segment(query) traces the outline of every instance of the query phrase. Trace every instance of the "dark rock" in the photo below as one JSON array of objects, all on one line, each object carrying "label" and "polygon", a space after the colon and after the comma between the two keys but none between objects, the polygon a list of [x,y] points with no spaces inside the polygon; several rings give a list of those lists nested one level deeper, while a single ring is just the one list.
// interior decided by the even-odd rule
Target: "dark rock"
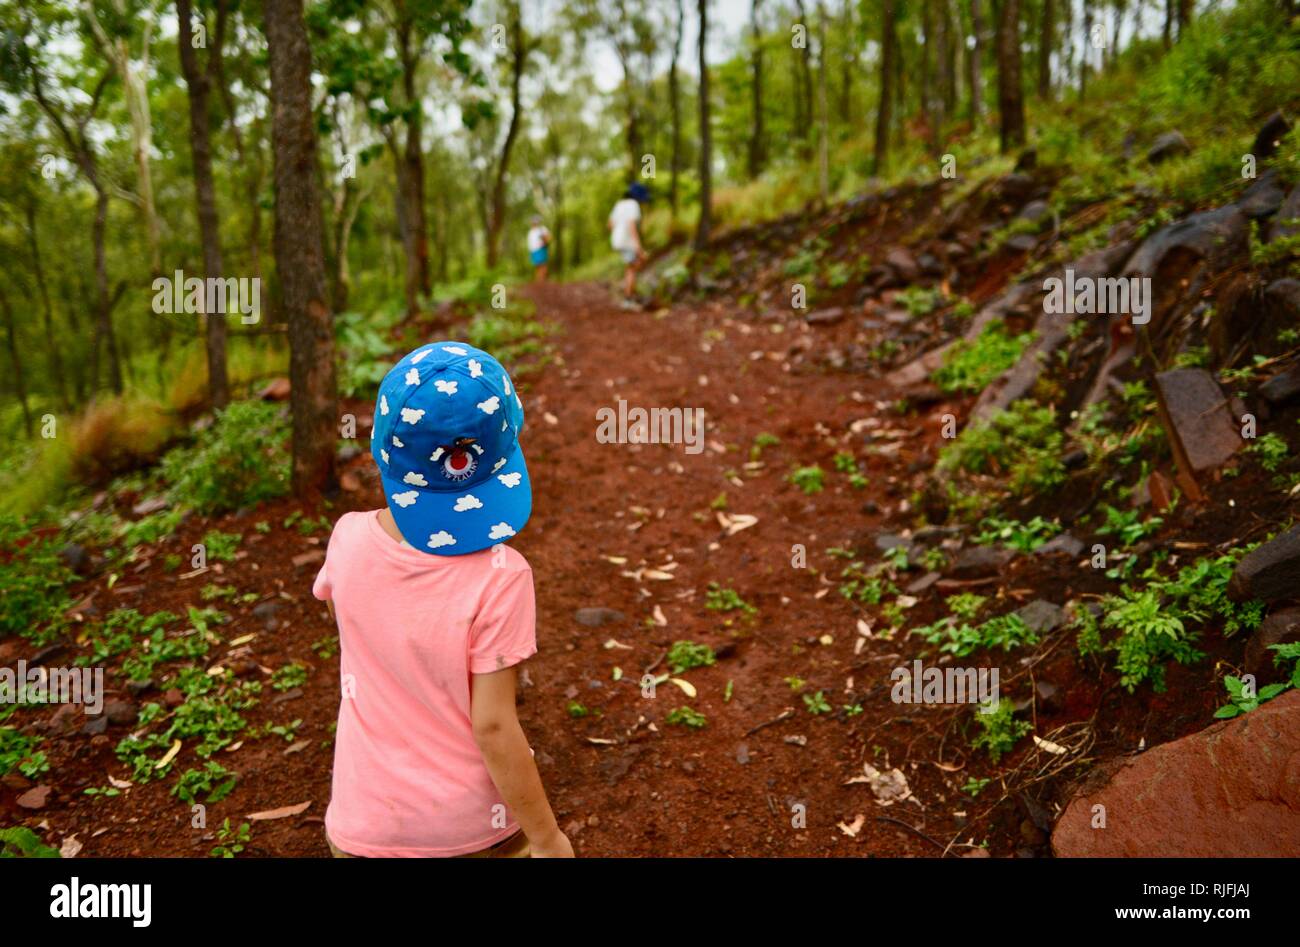
[{"label": "dark rock", "polygon": [[136,503],[132,508],[133,514],[139,517],[143,517],[156,512],[167,509],[170,505],[169,501],[161,497],[154,497]]},{"label": "dark rock", "polygon": [[110,722],[116,725],[127,726],[134,724],[138,716],[137,708],[129,702],[120,700],[110,701],[105,705],[103,715]]},{"label": "dark rock", "polygon": [[180,690],[176,688],[169,688],[163,695],[164,703],[169,707],[176,707],[185,702],[184,696]]},{"label": "dark rock", "polygon": [[1260,387],[1259,393],[1266,401],[1275,406],[1281,406],[1293,400],[1300,392],[1300,365],[1295,365],[1289,369],[1271,377]]},{"label": "dark rock", "polygon": [[1283,278],[1270,283],[1265,289],[1262,295],[1262,299],[1266,304],[1279,310],[1285,322],[1290,326],[1300,322],[1300,280],[1293,278]]},{"label": "dark rock", "polygon": [[1175,249],[1185,250],[1213,262],[1231,259],[1239,253],[1245,245],[1248,220],[1245,214],[1233,204],[1197,213],[1159,229],[1145,239],[1124,267],[1123,276],[1153,277],[1166,256]]},{"label": "dark rock", "polygon": [[1084,466],[1087,460],[1087,452],[1081,448],[1076,448],[1067,452],[1062,458],[1062,465],[1068,470],[1080,469]]},{"label": "dark rock", "polygon": [[1002,244],[1002,249],[1014,253],[1027,253],[1032,251],[1037,245],[1037,238],[1030,234],[1020,233],[1011,236]]},{"label": "dark rock", "polygon": [[1269,602],[1282,598],[1295,596],[1300,588],[1300,526],[1296,526],[1258,547],[1240,560],[1228,585],[1227,594],[1236,601],[1259,599]]},{"label": "dark rock", "polygon": [[577,609],[574,614],[574,619],[580,624],[590,627],[599,627],[606,624],[621,622],[627,619],[625,614],[618,610],[602,607],[588,607]]},{"label": "dark rock", "polygon": [[1265,160],[1275,154],[1279,146],[1281,139],[1287,135],[1291,128],[1291,125],[1280,110],[1270,115],[1258,133],[1250,152],[1255,158],[1257,162]]},{"label": "dark rock", "polygon": [[252,616],[261,621],[267,630],[275,630],[279,624],[276,615],[284,607],[284,602],[278,598],[261,602],[252,609]]},{"label": "dark rock", "polygon": [[820,309],[809,313],[805,316],[805,320],[808,324],[817,325],[828,325],[840,322],[844,317],[846,313],[844,307],[830,307],[832,308]]},{"label": "dark rock", "polygon": [[927,573],[907,586],[905,591],[910,595],[917,595],[934,585],[941,577],[940,573],[931,571]]},{"label": "dark rock", "polygon": [[18,796],[16,801],[19,806],[26,809],[37,810],[44,808],[52,791],[51,787],[47,785],[40,785]]},{"label": "dark rock", "polygon": [[80,729],[80,734],[92,736],[105,733],[109,723],[109,719],[105,714],[91,718]]},{"label": "dark rock", "polygon": [[[1080,793],[1067,806],[1052,832],[1052,848],[1057,857],[1154,857],[1171,858],[1294,857],[1300,844],[1300,691],[1289,691],[1255,710],[1125,760]],[[1093,828],[1094,806],[1104,806],[1105,827]]]},{"label": "dark rock", "polygon": [[1277,652],[1270,649],[1272,645],[1300,642],[1300,608],[1288,608],[1269,614],[1248,640],[1243,661],[1245,670],[1256,677],[1258,683],[1268,683],[1278,680],[1281,675],[1274,662]]},{"label": "dark rock", "polygon": [[906,282],[912,282],[920,276],[920,270],[912,254],[902,247],[896,247],[886,255],[885,261],[897,274],[899,278]]},{"label": "dark rock", "polygon": [[1269,227],[1269,240],[1274,241],[1300,233],[1300,185],[1296,185],[1289,193],[1278,210]]},{"label": "dark rock", "polygon": [[1285,193],[1277,177],[1276,171],[1270,169],[1253,182],[1235,203],[1248,218],[1257,219],[1268,216],[1276,212],[1283,202]]},{"label": "dark rock", "polygon": [[64,652],[67,648],[67,644],[62,642],[57,642],[38,650],[29,660],[29,665],[38,665],[42,664],[51,658]]},{"label": "dark rock", "polygon": [[1157,164],[1176,156],[1190,153],[1191,147],[1183,135],[1175,130],[1160,135],[1147,152],[1147,161],[1153,164]]},{"label": "dark rock", "polygon": [[923,275],[935,277],[940,276],[944,273],[944,267],[942,262],[934,255],[930,253],[923,253],[917,259],[917,263]]},{"label": "dark rock", "polygon": [[1061,533],[1049,540],[1034,551],[1038,555],[1046,555],[1060,553],[1072,558],[1079,556],[1084,548],[1084,543],[1069,533]]},{"label": "dark rock", "polygon": [[90,555],[83,545],[75,543],[69,543],[62,548],[59,553],[66,566],[72,571],[80,575],[85,575],[89,570],[91,563]]},{"label": "dark rock", "polygon": [[1183,368],[1156,374],[1155,381],[1161,418],[1177,463],[1183,475],[1181,484],[1194,500],[1200,498],[1195,476],[1199,472],[1217,468],[1234,455],[1243,445],[1241,433],[1228,401],[1214,377],[1207,371],[1197,368]]},{"label": "dark rock", "polygon": [[1018,219],[1040,224],[1046,221],[1051,215],[1051,206],[1046,200],[1034,200],[1024,206],[1017,215]]},{"label": "dark rock", "polygon": [[1039,708],[1043,711],[1049,713],[1056,713],[1064,709],[1063,702],[1060,698],[1059,689],[1052,683],[1039,679],[1035,684],[1035,690]]},{"label": "dark rock", "polygon": [[913,547],[912,541],[908,539],[892,533],[881,533],[876,536],[874,541],[877,549],[883,552],[886,552],[897,547],[904,547],[910,551]]},{"label": "dark rock", "polygon": [[1022,206],[1034,196],[1037,186],[1032,177],[1020,171],[1016,171],[1011,174],[1005,176],[997,183],[995,192],[998,200],[1016,207]]},{"label": "dark rock", "polygon": [[1063,623],[1065,615],[1064,609],[1052,603],[1042,599],[1037,599],[1018,610],[1016,614],[1030,629],[1041,635],[1053,631]]},{"label": "dark rock", "polygon": [[951,575],[958,578],[978,578],[993,575],[1002,569],[1016,556],[1013,550],[986,545],[966,547],[959,552],[948,570]]},{"label": "dark rock", "polygon": [[138,698],[143,694],[152,689],[155,685],[151,679],[147,679],[142,681],[129,681],[126,685],[126,689],[133,697]]}]

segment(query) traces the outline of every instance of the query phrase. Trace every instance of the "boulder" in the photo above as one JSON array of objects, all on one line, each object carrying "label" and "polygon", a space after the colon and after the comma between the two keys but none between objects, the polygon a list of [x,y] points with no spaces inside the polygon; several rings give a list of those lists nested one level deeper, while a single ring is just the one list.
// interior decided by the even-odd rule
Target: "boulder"
[{"label": "boulder", "polygon": [[1286,194],[1278,178],[1275,170],[1269,169],[1249,186],[1240,198],[1235,203],[1248,218],[1257,219],[1273,214],[1280,208]]},{"label": "boulder", "polygon": [[1281,674],[1275,664],[1276,652],[1269,646],[1300,642],[1300,608],[1287,608],[1270,614],[1255,631],[1247,643],[1243,661],[1245,670],[1256,677],[1258,685],[1280,680]]},{"label": "boulder", "polygon": [[1271,377],[1260,386],[1259,393],[1270,405],[1281,406],[1295,399],[1300,393],[1300,365],[1295,365],[1290,368],[1278,374]]},{"label": "boulder", "polygon": [[1278,209],[1270,225],[1268,232],[1269,241],[1273,241],[1300,233],[1300,184],[1291,190]]},{"label": "boulder", "polygon": [[1281,321],[1289,325],[1300,323],[1300,280],[1288,277],[1272,281],[1264,290],[1262,298],[1266,306],[1280,314]]},{"label": "boulder", "polygon": [[1228,460],[1244,445],[1239,428],[1228,400],[1212,375],[1203,369],[1185,368],[1159,373],[1155,376],[1156,390],[1161,417],[1181,475],[1180,484],[1193,500],[1200,500],[1201,494],[1195,477],[1198,473],[1216,468]]},{"label": "boulder", "polygon": [[1268,117],[1258,133],[1250,152],[1255,158],[1257,162],[1265,160],[1275,154],[1281,141],[1291,130],[1291,124],[1279,109]]},{"label": "boulder", "polygon": [[1031,630],[1040,635],[1049,633],[1057,628],[1065,621],[1065,610],[1059,606],[1042,599],[1036,599],[1020,609],[1015,613]]},{"label": "boulder", "polygon": [[1175,130],[1160,135],[1155,141],[1147,153],[1147,161],[1153,164],[1158,164],[1173,157],[1190,153],[1191,148],[1185,137],[1179,131]]},{"label": "boulder", "polygon": [[1248,219],[1241,209],[1232,204],[1193,214],[1157,230],[1144,241],[1127,263],[1122,275],[1132,277],[1154,277],[1161,263],[1175,249],[1187,251],[1212,262],[1229,260],[1239,254],[1245,245]]},{"label": "boulder", "polygon": [[1071,558],[1079,556],[1084,548],[1084,543],[1069,533],[1062,533],[1049,540],[1035,550],[1036,555],[1063,554]]},{"label": "boulder", "polygon": [[[1055,826],[1050,844],[1056,857],[1294,857],[1300,850],[1300,691],[1289,691],[1253,711],[1125,760],[1084,788],[1068,805]],[[1104,827],[1096,827],[1095,806],[1104,806]]]},{"label": "boulder", "polygon": [[949,570],[950,575],[957,578],[977,578],[995,575],[1007,565],[1015,556],[1015,551],[995,546],[987,545],[966,547],[958,553]]},{"label": "boulder", "polygon": [[1295,526],[1249,553],[1238,562],[1227,588],[1228,596],[1237,601],[1262,600],[1268,602],[1283,598],[1300,595],[1300,526]]}]

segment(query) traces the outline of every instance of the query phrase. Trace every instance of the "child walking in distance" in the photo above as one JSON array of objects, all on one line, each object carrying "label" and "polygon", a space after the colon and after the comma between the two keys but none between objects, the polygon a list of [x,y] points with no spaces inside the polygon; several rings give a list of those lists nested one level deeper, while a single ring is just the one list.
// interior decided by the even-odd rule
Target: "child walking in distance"
[{"label": "child walking in distance", "polygon": [[380,387],[370,445],[388,503],[385,509],[344,514],[336,524],[312,592],[327,603],[339,626],[342,693],[336,735],[331,799],[325,818],[326,837],[335,856],[390,857],[572,857],[573,849],[557,824],[515,710],[516,666],[536,652],[534,591],[530,567],[521,554],[503,543],[523,529],[531,511],[530,478],[518,440],[524,422],[522,404],[506,372],[490,354],[463,343],[434,341],[408,354],[387,374]]},{"label": "child walking in distance", "polygon": [[608,219],[607,226],[611,233],[611,247],[620,254],[625,264],[623,287],[623,308],[635,308],[635,276],[646,258],[641,241],[639,223],[642,217],[641,204],[649,202],[649,192],[641,183],[633,183],[613,208]]},{"label": "child walking in distance", "polygon": [[540,215],[534,215],[531,220],[531,225],[527,235],[527,246],[530,257],[530,261],[534,268],[534,281],[538,283],[547,281],[549,256],[549,246],[552,238],[550,231],[546,228]]}]

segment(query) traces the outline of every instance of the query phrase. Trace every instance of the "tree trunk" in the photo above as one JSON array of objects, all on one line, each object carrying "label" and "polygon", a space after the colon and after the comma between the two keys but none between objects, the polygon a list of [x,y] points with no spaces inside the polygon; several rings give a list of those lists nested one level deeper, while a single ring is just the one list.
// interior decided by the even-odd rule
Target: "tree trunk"
[{"label": "tree trunk", "polygon": [[21,407],[26,435],[29,439],[33,437],[33,425],[23,371],[23,366],[17,349],[15,321],[10,301],[2,286],[0,286],[0,309],[3,309],[6,325],[7,346],[13,369],[14,390]]},{"label": "tree trunk", "polygon": [[59,405],[65,412],[71,408],[63,363],[61,345],[56,341],[53,318],[53,311],[36,228],[36,200],[30,196],[24,206],[28,243],[32,259],[33,271],[42,302],[44,338],[51,373],[53,377]]},{"label": "tree trunk", "polygon": [[1040,99],[1048,99],[1051,94],[1051,54],[1054,48],[1055,26],[1055,14],[1053,0],[1042,0],[1040,15],[1040,30],[1038,58],[1037,94]]},{"label": "tree trunk", "polygon": [[1079,69],[1080,99],[1086,97],[1088,75],[1091,67],[1091,62],[1093,13],[1091,0],[1083,0],[1083,18],[1084,40],[1082,47],[1082,54]]},{"label": "tree trunk", "polygon": [[854,0],[844,0],[843,11],[842,33],[846,49],[841,62],[841,83],[839,103],[839,113],[840,121],[848,126],[852,120],[852,100],[853,80],[859,64],[859,53],[855,37]]},{"label": "tree trunk", "polygon": [[1021,74],[1021,61],[1019,15],[1019,0],[1002,0],[998,28],[998,74],[1001,152],[1005,154],[1024,145],[1025,141],[1025,123]]},{"label": "tree trunk", "polygon": [[879,175],[884,171],[888,155],[892,108],[895,91],[893,82],[896,69],[897,43],[895,28],[896,9],[894,0],[883,0],[881,36],[880,75],[879,85],[880,91],[876,120],[872,174]]},{"label": "tree trunk", "polygon": [[1194,7],[1194,0],[1177,0],[1177,12],[1178,38],[1181,40],[1186,30],[1190,25],[1192,19]]},{"label": "tree trunk", "polygon": [[984,25],[981,8],[981,0],[970,0],[970,10],[973,44],[968,53],[967,61],[968,65],[969,109],[972,122],[977,125],[983,114],[984,105],[983,94],[982,53],[985,44]]},{"label": "tree trunk", "polygon": [[[209,280],[222,279],[223,267],[212,165],[209,99],[211,86],[209,73],[199,68],[192,40],[192,0],[177,0],[178,44],[182,70],[189,92],[190,136],[197,212],[204,262],[205,277]],[[226,347],[226,314],[222,312],[205,313],[207,358],[210,402],[214,409],[224,408],[229,400]],[[215,42],[222,41],[218,32]]]},{"label": "tree trunk", "polygon": [[817,12],[818,16],[818,46],[817,50],[818,70],[817,81],[818,137],[818,178],[820,199],[824,207],[829,200],[829,109],[827,83],[826,12],[823,0],[819,0]]},{"label": "tree trunk", "polygon": [[[800,80],[796,93],[800,99],[797,114],[802,113],[802,121],[798,123],[797,132],[801,144],[800,153],[803,158],[808,158],[811,153],[811,127],[813,119],[813,83],[810,58],[810,36],[807,36],[803,49],[796,51]],[[804,26],[806,34],[811,34],[804,0],[796,0],[799,23]]]},{"label": "tree trunk", "polygon": [[671,144],[670,211],[674,222],[677,214],[679,197],[678,178],[681,168],[681,136],[680,89],[677,66],[683,39],[685,10],[683,0],[677,0],[677,23],[673,49],[668,76],[668,84],[671,114]]},{"label": "tree trunk", "polygon": [[751,34],[752,40],[751,63],[751,97],[752,127],[748,150],[748,174],[751,179],[756,178],[761,172],[765,163],[766,150],[763,109],[763,40],[760,22],[761,0],[752,0],[751,11]]},{"label": "tree trunk", "polygon": [[303,19],[303,0],[264,0],[264,27],[268,44],[273,118],[272,132],[275,202],[275,258],[289,331],[294,493],[302,497],[333,489],[335,482],[334,462],[338,420],[332,316],[327,301],[320,204],[315,168],[317,148],[313,123],[310,49]]},{"label": "tree trunk", "polygon": [[695,250],[702,250],[710,239],[712,227],[711,212],[711,135],[709,97],[709,76],[707,60],[707,16],[708,0],[697,0],[699,23],[698,52],[699,80],[699,122],[700,144],[699,169],[700,185],[700,212],[694,242]]},{"label": "tree trunk", "polygon": [[[122,373],[117,344],[112,323],[112,302],[110,298],[106,258],[105,238],[108,210],[108,195],[96,177],[93,185],[96,190],[96,210],[92,228],[97,319],[96,328],[96,351],[106,351],[109,361],[109,383],[114,393],[119,394],[123,391]],[[97,389],[100,381],[98,355],[92,358],[92,389]]]},{"label": "tree trunk", "polygon": [[521,11],[517,5],[512,5],[510,15],[512,63],[511,68],[511,100],[512,110],[507,132],[497,164],[495,178],[491,193],[486,245],[486,262],[489,270],[495,269],[498,262],[500,236],[504,223],[506,208],[506,182],[512,150],[520,129],[522,112],[521,83],[529,51],[523,28]]}]

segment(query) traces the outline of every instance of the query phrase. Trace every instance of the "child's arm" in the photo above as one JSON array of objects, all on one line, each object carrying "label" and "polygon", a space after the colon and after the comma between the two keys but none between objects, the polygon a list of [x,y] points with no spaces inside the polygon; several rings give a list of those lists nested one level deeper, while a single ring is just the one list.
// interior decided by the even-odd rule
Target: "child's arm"
[{"label": "child's arm", "polygon": [[532,857],[574,857],[572,845],[559,828],[549,803],[532,755],[518,720],[515,705],[516,670],[512,667],[490,673],[473,675],[471,686],[471,718],[473,733],[493,782],[529,840]]}]

